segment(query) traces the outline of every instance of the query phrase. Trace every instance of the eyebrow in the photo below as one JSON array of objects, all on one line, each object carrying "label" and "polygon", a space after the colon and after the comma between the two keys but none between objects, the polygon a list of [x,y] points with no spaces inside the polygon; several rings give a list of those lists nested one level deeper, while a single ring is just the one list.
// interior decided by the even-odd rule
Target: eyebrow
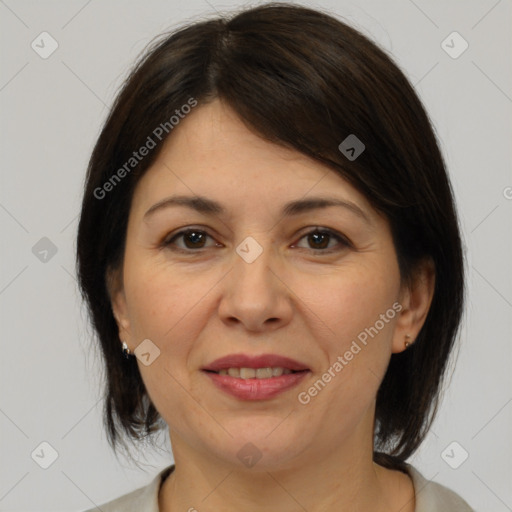
[{"label": "eyebrow", "polygon": [[[288,217],[318,209],[322,209],[330,207],[341,207],[347,209],[358,216],[369,224],[371,224],[369,217],[359,206],[352,202],[331,197],[310,197],[310,198],[291,201],[285,204],[281,211],[281,217]],[[218,202],[203,196],[190,196],[178,195],[168,197],[159,201],[149,208],[144,215],[144,221],[156,212],[171,207],[185,207],[207,215],[221,215],[226,213],[225,208]]]}]

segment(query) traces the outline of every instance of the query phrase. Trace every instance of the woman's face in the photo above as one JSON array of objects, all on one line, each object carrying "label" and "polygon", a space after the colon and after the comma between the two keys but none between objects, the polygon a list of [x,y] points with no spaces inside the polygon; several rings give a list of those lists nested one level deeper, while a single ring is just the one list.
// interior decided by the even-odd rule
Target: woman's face
[{"label": "woman's face", "polygon": [[[357,190],[331,170],[301,154],[270,143],[251,133],[228,107],[217,101],[198,107],[175,127],[161,154],[137,185],[130,212],[120,289],[112,295],[121,337],[133,351],[138,347],[138,367],[153,403],[170,428],[172,444],[228,463],[249,464],[250,457],[262,468],[291,467],[299,461],[331,454],[334,446],[358,446],[371,442],[375,397],[392,352],[402,351],[406,328],[408,294],[401,289],[399,271],[389,225]],[[177,196],[192,199],[200,195],[206,203],[170,202]],[[218,364],[213,362],[230,355],[247,357]],[[263,355],[293,359],[296,363],[272,358],[252,359]],[[339,205],[319,207],[320,201],[339,201]],[[190,234],[178,234],[188,228]]]}]

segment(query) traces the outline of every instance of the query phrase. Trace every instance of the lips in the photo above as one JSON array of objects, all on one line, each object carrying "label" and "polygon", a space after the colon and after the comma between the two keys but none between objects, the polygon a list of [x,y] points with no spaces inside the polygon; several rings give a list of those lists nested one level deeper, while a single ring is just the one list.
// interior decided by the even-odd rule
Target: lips
[{"label": "lips", "polygon": [[230,368],[251,368],[255,369],[264,368],[273,368],[280,367],[295,372],[309,370],[308,366],[290,358],[273,354],[264,354],[256,356],[251,356],[244,354],[233,354],[215,360],[211,363],[203,368],[203,370],[217,373],[221,370],[227,370]]},{"label": "lips", "polygon": [[295,360],[282,356],[271,354],[265,354],[257,356],[250,356],[243,354],[233,354],[216,360],[202,369],[217,388],[231,396],[243,400],[263,400],[270,399],[297,385],[310,371],[306,365]]}]

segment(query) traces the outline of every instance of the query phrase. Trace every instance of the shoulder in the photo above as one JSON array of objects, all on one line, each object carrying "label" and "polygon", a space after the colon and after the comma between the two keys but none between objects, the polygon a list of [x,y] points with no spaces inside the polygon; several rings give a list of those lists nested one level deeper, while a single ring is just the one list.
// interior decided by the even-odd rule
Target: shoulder
[{"label": "shoulder", "polygon": [[158,503],[158,495],[162,481],[167,477],[174,468],[174,464],[162,470],[148,485],[130,492],[115,499],[84,512],[159,512]]},{"label": "shoulder", "polygon": [[416,469],[407,463],[407,470],[413,482],[415,491],[416,503],[415,512],[475,512],[463,498],[448,488],[438,483],[428,480]]},{"label": "shoulder", "polygon": [[136,490],[110,501],[92,509],[87,510],[86,512],[133,512],[137,511],[144,512],[158,512],[158,509],[151,508],[151,501],[147,498],[149,498],[148,490],[151,486],[151,484]]}]

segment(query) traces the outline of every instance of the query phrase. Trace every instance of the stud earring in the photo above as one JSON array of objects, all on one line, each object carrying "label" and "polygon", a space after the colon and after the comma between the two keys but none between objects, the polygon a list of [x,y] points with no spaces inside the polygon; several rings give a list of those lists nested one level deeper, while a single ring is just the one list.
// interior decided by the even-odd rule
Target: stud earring
[{"label": "stud earring", "polygon": [[124,340],[122,343],[122,351],[125,358],[128,359],[131,357],[131,353],[126,342]]},{"label": "stud earring", "polygon": [[411,338],[410,334],[405,336],[405,340],[404,345],[406,350],[411,344],[411,342],[409,341]]}]

